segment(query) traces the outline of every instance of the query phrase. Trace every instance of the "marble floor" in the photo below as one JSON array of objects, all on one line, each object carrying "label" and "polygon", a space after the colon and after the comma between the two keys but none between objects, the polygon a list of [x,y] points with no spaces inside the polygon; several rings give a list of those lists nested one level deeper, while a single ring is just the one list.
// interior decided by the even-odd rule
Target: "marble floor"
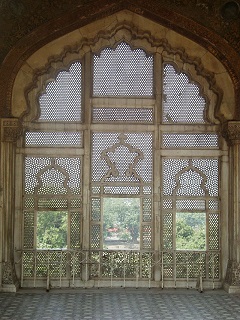
[{"label": "marble floor", "polygon": [[200,319],[216,319],[223,320],[240,319],[240,295],[229,294],[222,290],[218,290],[204,291],[202,294],[195,290],[167,289],[117,289],[106,288],[102,289],[54,289],[49,292],[34,289],[30,290],[23,289],[15,293],[0,293],[0,320],[40,320],[52,319],[56,320],[69,319],[111,319],[115,320],[122,319],[144,319],[148,320],[153,319],[191,319],[195,320]]}]

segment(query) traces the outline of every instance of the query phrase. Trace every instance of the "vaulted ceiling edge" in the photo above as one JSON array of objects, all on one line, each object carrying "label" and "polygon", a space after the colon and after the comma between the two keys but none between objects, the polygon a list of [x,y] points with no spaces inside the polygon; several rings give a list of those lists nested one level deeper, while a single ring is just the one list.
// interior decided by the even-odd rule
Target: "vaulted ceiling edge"
[{"label": "vaulted ceiling edge", "polygon": [[153,20],[180,33],[197,42],[209,50],[224,64],[231,76],[234,83],[236,92],[240,92],[240,22],[239,1],[213,0],[120,0],[103,0],[99,1],[91,0],[0,0],[0,61],[2,65],[0,71],[0,116],[10,116],[11,91],[15,75],[22,64],[32,53],[45,44],[65,34],[91,22],[109,15],[123,9],[127,9]]}]

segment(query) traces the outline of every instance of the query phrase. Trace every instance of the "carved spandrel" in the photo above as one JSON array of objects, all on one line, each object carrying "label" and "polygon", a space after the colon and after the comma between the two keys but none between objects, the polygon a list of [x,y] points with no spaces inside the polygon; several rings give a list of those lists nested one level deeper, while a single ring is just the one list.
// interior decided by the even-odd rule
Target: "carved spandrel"
[{"label": "carved spandrel", "polygon": [[12,119],[2,119],[1,122],[1,141],[6,142],[16,142],[19,137],[20,136],[22,131],[22,127],[20,122],[18,119],[14,119],[14,118]]}]

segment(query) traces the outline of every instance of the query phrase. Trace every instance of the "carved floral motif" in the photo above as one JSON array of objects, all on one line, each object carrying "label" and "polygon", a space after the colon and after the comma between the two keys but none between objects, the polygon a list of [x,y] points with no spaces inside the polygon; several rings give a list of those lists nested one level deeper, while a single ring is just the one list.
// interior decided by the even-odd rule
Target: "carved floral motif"
[{"label": "carved floral motif", "polygon": [[2,131],[1,140],[5,142],[16,142],[20,135],[22,130],[21,125],[18,119],[2,119],[2,121],[1,125]]},{"label": "carved floral motif", "polygon": [[222,132],[223,137],[230,143],[228,144],[240,144],[240,121],[230,121],[225,124],[224,124]]}]

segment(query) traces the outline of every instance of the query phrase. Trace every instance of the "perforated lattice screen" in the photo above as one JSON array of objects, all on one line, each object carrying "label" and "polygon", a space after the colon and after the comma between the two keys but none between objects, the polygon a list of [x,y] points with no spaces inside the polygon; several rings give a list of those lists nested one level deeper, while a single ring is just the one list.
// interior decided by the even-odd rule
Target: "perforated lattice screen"
[{"label": "perforated lattice screen", "polygon": [[81,172],[81,160],[78,158],[61,158],[39,157],[25,157],[25,194],[33,194],[36,187],[39,194],[67,194],[69,189],[69,193],[76,194],[81,194],[81,180],[80,176]]},{"label": "perforated lattice screen", "polygon": [[145,52],[141,49],[132,50],[130,46],[124,42],[122,42],[115,49],[107,48],[101,51],[100,56],[94,55],[93,60],[93,96],[152,96],[153,92],[153,56],[147,57]]},{"label": "perforated lattice screen", "polygon": [[143,108],[93,108],[92,117],[94,123],[109,122],[119,122],[140,123],[152,123],[153,121],[153,109]]},{"label": "perforated lattice screen", "polygon": [[190,78],[184,73],[178,73],[172,64],[165,64],[163,71],[163,123],[205,123],[205,116],[206,102],[205,98],[201,96],[199,87],[194,83],[192,83]]},{"label": "perforated lattice screen", "polygon": [[49,83],[46,87],[46,93],[43,93],[39,98],[40,109],[40,113],[39,120],[50,121],[81,121],[81,103],[82,81],[82,67],[80,62],[76,62],[71,65],[68,71],[62,71],[57,75],[56,80]]},{"label": "perforated lattice screen", "polygon": [[152,182],[152,133],[127,133],[123,135],[119,133],[101,133],[97,132],[92,134],[92,181],[101,181],[103,178],[105,181],[120,182],[138,182],[141,180],[144,182]]},{"label": "perforated lattice screen", "polygon": [[26,132],[25,139],[25,145],[28,146],[77,146],[81,146],[82,144],[82,133],[80,132]]},{"label": "perforated lattice screen", "polygon": [[164,133],[162,136],[162,144],[164,148],[218,148],[218,135],[216,134],[204,133],[206,134],[189,134],[169,133]]},{"label": "perforated lattice screen", "polygon": [[192,160],[184,159],[163,159],[163,195],[173,195],[174,189],[177,195],[182,196],[205,196],[207,191],[210,196],[218,196],[218,169],[219,171],[218,159],[190,159]]}]

